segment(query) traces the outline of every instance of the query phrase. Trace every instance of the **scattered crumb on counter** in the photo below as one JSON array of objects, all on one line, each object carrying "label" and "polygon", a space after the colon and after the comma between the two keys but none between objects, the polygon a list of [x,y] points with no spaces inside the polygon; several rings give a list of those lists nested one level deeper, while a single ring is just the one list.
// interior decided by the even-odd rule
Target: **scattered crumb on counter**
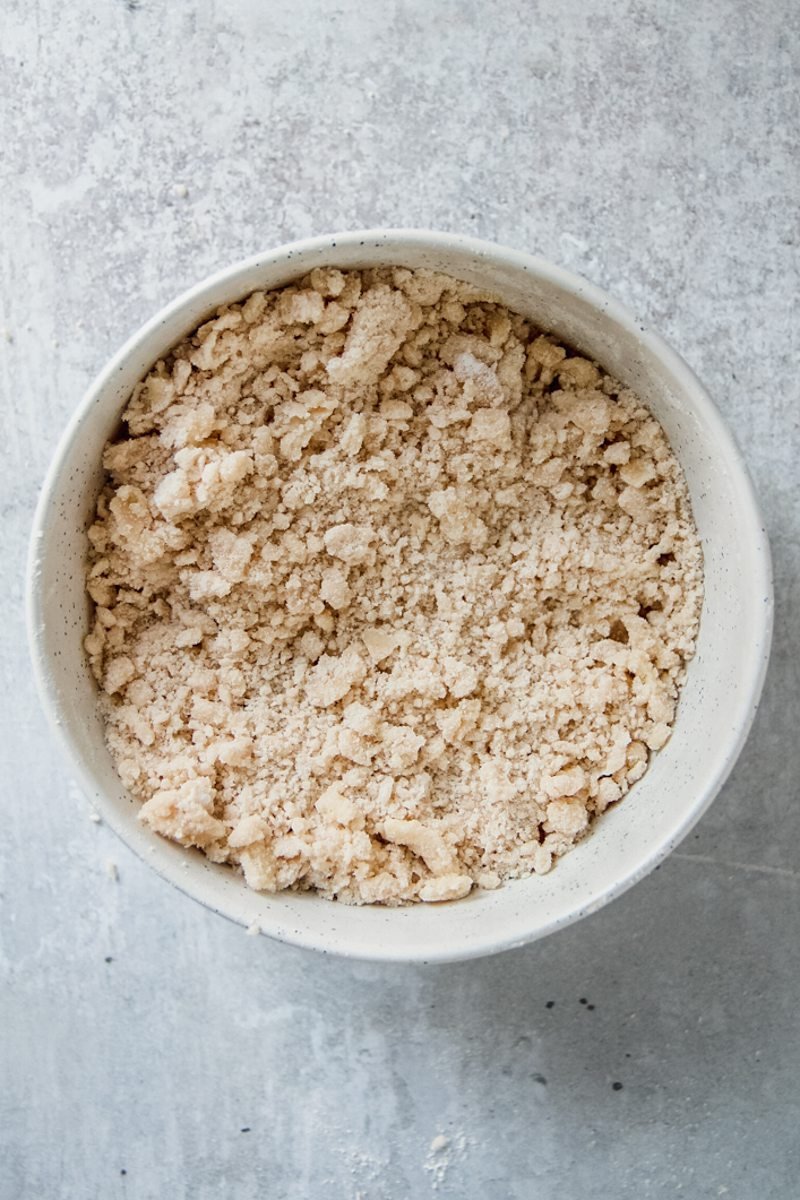
[{"label": "scattered crumb on counter", "polygon": [[424,1163],[424,1169],[430,1177],[433,1190],[437,1190],[445,1182],[447,1175],[453,1164],[462,1158],[467,1145],[467,1138],[460,1132],[449,1136],[442,1134],[437,1134],[431,1142]]}]

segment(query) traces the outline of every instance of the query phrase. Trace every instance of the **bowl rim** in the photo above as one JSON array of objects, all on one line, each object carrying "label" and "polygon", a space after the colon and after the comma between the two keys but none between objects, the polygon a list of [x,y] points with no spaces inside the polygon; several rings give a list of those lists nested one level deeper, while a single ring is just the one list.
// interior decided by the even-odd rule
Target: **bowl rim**
[{"label": "bowl rim", "polygon": [[[49,726],[83,792],[95,799],[102,818],[133,853],[184,894],[242,927],[246,924],[240,915],[208,898],[201,870],[175,868],[147,857],[142,849],[131,843],[63,721],[56,689],[50,678],[42,631],[44,597],[39,578],[38,547],[64,465],[91,410],[122,366],[159,327],[239,275],[278,262],[341,245],[356,250],[367,243],[400,251],[405,247],[457,250],[522,271],[584,299],[610,322],[623,328],[667,367],[692,407],[701,413],[735,476],[736,489],[749,523],[743,534],[750,546],[753,590],[764,597],[754,637],[743,649],[743,687],[731,724],[731,733],[717,753],[710,780],[669,836],[589,901],[578,902],[565,913],[537,926],[534,920],[525,936],[482,935],[457,946],[426,947],[416,953],[413,945],[392,946],[387,938],[364,944],[357,935],[336,932],[333,936],[289,927],[277,918],[272,927],[259,920],[259,932],[276,940],[341,957],[371,961],[424,963],[458,961],[493,954],[533,942],[602,908],[647,875],[679,844],[708,808],[728,778],[747,740],[763,689],[771,647],[774,607],[771,551],[759,503],[744,457],[707,390],[683,358],[658,334],[639,321],[631,309],[590,281],[537,255],[472,236],[418,228],[379,227],[318,235],[289,242],[234,262],[185,289],[140,326],[97,373],[70,418],[54,452],[42,484],[32,524],[26,565],[25,604],[28,641],[37,692]],[[315,896],[313,902],[332,903]]]}]

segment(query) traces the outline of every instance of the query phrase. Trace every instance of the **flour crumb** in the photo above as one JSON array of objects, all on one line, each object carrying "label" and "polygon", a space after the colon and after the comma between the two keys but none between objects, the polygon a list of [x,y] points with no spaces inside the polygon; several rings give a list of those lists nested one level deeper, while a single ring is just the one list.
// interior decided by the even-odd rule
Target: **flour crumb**
[{"label": "flour crumb", "polygon": [[[638,397],[591,361],[471,286],[432,272],[387,267],[348,271],[322,267],[292,284],[220,308],[153,367],[128,398],[121,431],[104,450],[105,479],[88,534],[87,590],[94,612],[84,646],[98,686],[108,745],[123,784],[141,804],[140,817],[153,831],[237,870],[258,891],[309,890],[352,904],[450,903],[522,876],[547,873],[640,778],[669,738],[688,662],[694,653],[702,596],[702,557],[685,482],[663,431]],[[455,1153],[453,1140],[433,1153],[437,1161]]]},{"label": "flour crumb", "polygon": [[95,811],[91,810],[88,814],[88,818],[92,823],[97,824],[102,824],[102,817]]},{"label": "flour crumb", "polygon": [[467,1139],[461,1131],[450,1136],[440,1133],[432,1139],[423,1166],[430,1177],[432,1190],[437,1191],[446,1180],[448,1173],[454,1164],[463,1158],[467,1145]]},{"label": "flour crumb", "polygon": [[106,876],[113,882],[118,882],[120,878],[119,870],[117,864],[112,860],[107,860],[106,865]]},{"label": "flour crumb", "polygon": [[254,920],[246,928],[246,933],[248,936],[257,937],[263,932],[258,921]]}]

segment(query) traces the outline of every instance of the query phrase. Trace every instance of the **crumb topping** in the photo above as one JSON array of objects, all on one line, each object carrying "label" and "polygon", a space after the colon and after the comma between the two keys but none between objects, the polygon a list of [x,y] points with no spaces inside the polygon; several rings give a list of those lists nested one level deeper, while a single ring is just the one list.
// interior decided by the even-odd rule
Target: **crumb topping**
[{"label": "crumb topping", "polygon": [[661,428],[637,397],[592,363],[471,286],[432,272],[384,268],[360,271],[316,269],[299,283],[225,307],[156,365],[130,398],[121,435],[103,454],[107,477],[91,528],[87,588],[95,609],[86,648],[100,690],[109,746],[124,783],[142,803],[141,818],[158,833],[240,868],[251,888],[308,888],[354,903],[451,900],[521,875],[546,872],[608,806],[620,800],[670,736],[680,686],[695,645],[702,595],[702,557],[682,475]]}]

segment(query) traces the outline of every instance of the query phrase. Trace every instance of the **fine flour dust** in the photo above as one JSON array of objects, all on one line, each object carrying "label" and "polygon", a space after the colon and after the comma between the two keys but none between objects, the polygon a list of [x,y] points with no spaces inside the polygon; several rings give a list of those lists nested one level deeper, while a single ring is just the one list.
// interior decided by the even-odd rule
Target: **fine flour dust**
[{"label": "fine flour dust", "polygon": [[360,271],[316,270],[297,284],[225,307],[156,366],[131,396],[120,437],[105,449],[106,480],[91,529],[88,585],[95,616],[85,645],[100,688],[109,745],[122,779],[142,804],[141,817],[154,831],[240,867],[254,889],[308,888],[354,903],[446,900],[532,872],[543,873],[587,831],[593,818],[625,794],[670,735],[680,685],[695,644],[702,593],[702,559],[683,477],[661,428],[637,398],[598,368],[473,287],[430,272],[388,268]]}]

